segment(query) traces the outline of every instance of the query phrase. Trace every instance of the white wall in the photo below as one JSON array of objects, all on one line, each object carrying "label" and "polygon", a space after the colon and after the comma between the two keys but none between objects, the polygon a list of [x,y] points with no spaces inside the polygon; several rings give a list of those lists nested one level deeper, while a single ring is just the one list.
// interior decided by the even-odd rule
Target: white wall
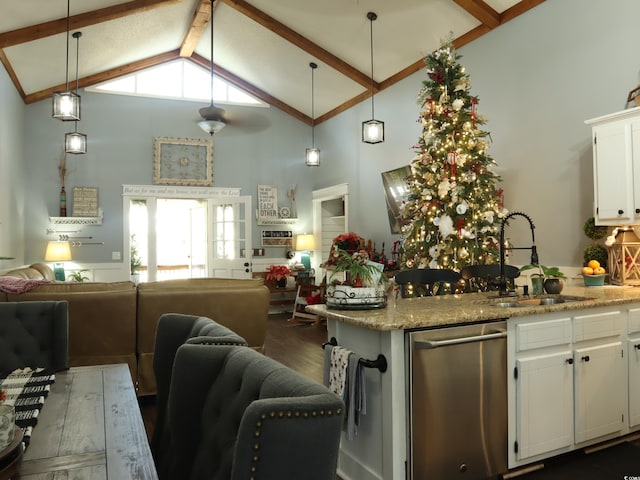
[{"label": "white wall", "polygon": [[[461,49],[462,61],[471,75],[472,93],[480,97],[479,111],[487,117],[493,143],[490,152],[501,168],[508,209],[530,213],[536,225],[536,238],[541,262],[548,265],[579,266],[588,240],[582,233],[582,224],[592,213],[592,174],[590,132],[583,120],[622,109],[629,91],[638,84],[638,63],[635,50],[640,41],[640,1],[626,0],[586,3],[580,0],[549,0]],[[322,165],[312,170],[303,166],[303,153],[310,137],[309,127],[274,108],[257,111],[268,125],[263,130],[230,126],[214,137],[214,186],[243,188],[241,193],[255,195],[257,183],[269,183],[284,188],[299,185],[300,231],[311,231],[311,190],[341,183],[350,184],[350,229],[380,245],[384,240],[388,253],[395,236],[390,234],[380,173],[408,164],[413,156],[412,146],[420,133],[416,96],[426,75],[422,70],[375,96],[376,117],[386,122],[386,142],[370,146],[360,142],[360,123],[370,117],[369,100],[316,127],[316,143],[322,152]],[[88,262],[111,262],[110,252],[122,249],[120,186],[124,183],[151,183],[153,136],[204,137],[195,124],[199,104],[84,93],[81,131],[89,135],[89,154],[70,159],[69,185],[100,186],[100,203],[106,215],[103,227],[96,227],[96,235],[106,246],[84,250],[73,258]],[[0,161],[22,157],[28,173],[28,182],[20,182],[28,190],[25,263],[41,259],[46,240],[47,216],[56,213],[59,187],[57,164],[66,126],[50,118],[48,101],[26,106],[24,124],[31,133],[21,146],[19,129],[11,128],[9,142],[0,142]],[[527,225],[515,219],[506,234],[518,245],[530,244]],[[529,262],[523,252],[513,255],[513,264]],[[14,114],[0,113],[1,129]],[[4,91],[9,84],[3,71],[0,81]],[[9,186],[2,169],[0,184]]]},{"label": "white wall", "polygon": [[24,200],[25,192],[22,187],[24,183],[23,140],[27,126],[24,120],[24,108],[21,100],[4,68],[0,68],[0,257],[14,257],[14,260],[0,260],[0,271],[22,264],[24,256]]},{"label": "white wall", "polygon": [[[122,184],[152,184],[153,140],[156,136],[191,138],[209,138],[197,125],[198,109],[203,105],[195,103],[82,92],[82,119],[77,129],[88,135],[88,153],[84,155],[68,155],[67,160],[68,175],[66,180],[69,212],[71,208],[73,186],[97,186],[99,190],[99,203],[104,212],[103,225],[83,228],[82,235],[92,235],[91,242],[104,242],[104,246],[83,246],[72,250],[73,261],[94,263],[111,262],[111,251],[123,251],[122,206]],[[286,190],[298,184],[298,208],[301,219],[295,227],[296,233],[311,229],[311,192],[312,172],[303,165],[308,126],[275,108],[252,110],[252,124],[233,123],[234,112],[243,113],[244,108],[226,109],[233,122],[214,137],[214,187],[240,187],[242,195],[252,195],[255,199],[258,184],[278,185],[281,205],[287,200]],[[57,216],[60,186],[58,168],[64,133],[73,129],[73,124],[56,121],[50,117],[50,100],[26,106],[26,123],[40,135],[29,139],[25,146],[25,159],[29,173],[29,184],[33,186],[27,206],[28,221],[26,231],[27,261],[42,259],[47,240],[57,238],[46,234],[49,216]],[[268,227],[256,227],[254,231],[254,246],[259,246],[260,229]],[[271,249],[270,254],[284,258],[285,248]]]},{"label": "white wall", "polygon": [[[583,123],[586,119],[623,109],[628,92],[638,84],[637,46],[640,42],[637,20],[640,16],[640,2],[629,0],[586,3],[580,0],[549,0],[459,50],[461,61],[471,76],[472,93],[480,98],[479,111],[489,119],[486,127],[494,141],[490,152],[501,168],[507,209],[524,211],[532,216],[536,227],[535,233],[541,262],[548,265],[576,266],[582,264],[582,251],[589,241],[582,233],[582,225],[592,214],[593,188],[590,130]],[[415,99],[426,75],[424,69],[375,97],[376,117],[384,121],[387,130],[385,143],[372,146],[360,143],[359,124],[370,117],[370,103],[365,102],[316,128],[317,144],[324,154],[324,167],[316,178],[316,188],[347,181],[353,187],[350,193],[350,229],[388,246],[399,237],[391,235],[386,216],[380,173],[409,163],[413,156],[412,147],[421,131],[416,122],[419,111]],[[527,223],[515,218],[505,234],[518,246],[531,245]],[[517,264],[528,263],[528,253],[515,252],[512,261]]]}]

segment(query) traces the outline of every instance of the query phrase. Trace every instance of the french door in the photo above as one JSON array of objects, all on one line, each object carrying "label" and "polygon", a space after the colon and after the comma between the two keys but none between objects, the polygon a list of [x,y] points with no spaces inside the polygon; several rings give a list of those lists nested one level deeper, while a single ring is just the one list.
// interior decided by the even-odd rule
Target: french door
[{"label": "french door", "polygon": [[210,257],[209,277],[237,278],[251,278],[251,261],[252,257],[251,230],[251,196],[242,196],[220,199],[209,199],[209,214],[211,228]]},{"label": "french door", "polygon": [[188,191],[181,199],[156,195],[136,195],[124,199],[125,236],[125,252],[131,252],[131,246],[142,260],[142,267],[138,273],[140,282],[181,278],[210,277],[233,278],[251,278],[251,196],[231,196],[219,197],[202,195],[200,191],[194,189],[194,195],[189,198]]}]

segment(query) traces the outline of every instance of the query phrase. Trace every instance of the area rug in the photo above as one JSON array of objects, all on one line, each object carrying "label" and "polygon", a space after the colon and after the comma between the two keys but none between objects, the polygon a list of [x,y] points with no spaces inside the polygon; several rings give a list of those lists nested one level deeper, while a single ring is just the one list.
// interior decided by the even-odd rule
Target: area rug
[{"label": "area rug", "polygon": [[618,445],[607,448],[603,450],[588,454],[579,452],[545,462],[545,468],[535,472],[518,477],[518,480],[565,480],[569,479],[590,480],[617,480],[640,479],[640,444],[625,442]]},{"label": "area rug", "polygon": [[3,403],[7,405],[14,405],[16,413],[16,425],[23,430],[23,441],[25,448],[28,447],[33,427],[36,426],[39,413],[50,390],[51,385],[55,380],[55,374],[49,369],[20,369],[12,372],[5,378],[0,380],[0,390],[6,391],[6,398]]}]

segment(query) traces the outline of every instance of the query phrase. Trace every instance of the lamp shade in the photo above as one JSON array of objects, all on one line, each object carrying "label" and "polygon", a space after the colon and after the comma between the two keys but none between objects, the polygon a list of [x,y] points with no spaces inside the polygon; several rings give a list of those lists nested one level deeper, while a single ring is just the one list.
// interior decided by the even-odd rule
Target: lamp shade
[{"label": "lamp shade", "polygon": [[315,242],[315,238],[313,234],[301,234],[296,236],[296,251],[308,251],[315,250],[316,247]]},{"label": "lamp shade", "polygon": [[68,241],[49,241],[47,245],[45,256],[45,261],[50,262],[57,262],[70,261],[71,259],[70,245]]}]

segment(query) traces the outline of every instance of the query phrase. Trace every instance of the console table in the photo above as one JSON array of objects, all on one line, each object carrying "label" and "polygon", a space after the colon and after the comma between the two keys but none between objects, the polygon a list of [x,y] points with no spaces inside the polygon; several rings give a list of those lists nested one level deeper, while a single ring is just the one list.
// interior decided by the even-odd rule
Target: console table
[{"label": "console table", "polygon": [[40,413],[37,426],[33,429],[30,444],[24,455],[18,478],[23,479],[49,478],[51,474],[77,479],[97,480],[158,479],[131,377],[127,364],[74,367],[67,371],[56,373],[56,379]]}]

